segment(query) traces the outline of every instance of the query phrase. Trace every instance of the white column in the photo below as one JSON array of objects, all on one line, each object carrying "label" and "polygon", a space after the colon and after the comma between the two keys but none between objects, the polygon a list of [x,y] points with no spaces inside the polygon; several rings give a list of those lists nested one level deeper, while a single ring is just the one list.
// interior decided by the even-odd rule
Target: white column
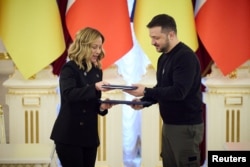
[{"label": "white column", "polygon": [[[7,92],[7,87],[6,89],[3,85],[3,82],[7,80],[14,71],[14,65],[12,60],[8,57],[7,53],[0,53],[0,105],[2,105],[3,113],[2,118],[4,118],[5,126],[6,135],[5,136],[6,141],[7,143],[9,138],[8,129],[9,129],[8,122],[9,114],[8,116],[9,111],[8,107],[5,102],[5,95]],[[1,42],[0,44],[0,51],[1,49]]]},{"label": "white column", "polygon": [[206,105],[207,110],[206,111],[206,132],[207,150],[221,150],[225,149],[225,144],[229,142],[237,143],[240,142],[250,142],[250,121],[249,123],[250,115],[250,61],[248,61],[230,74],[226,76],[223,76],[220,70],[214,64],[212,67],[212,72],[208,76],[203,79],[203,83],[206,87],[206,90],[203,96],[203,100]]},{"label": "white column", "polygon": [[[6,98],[6,103],[9,109],[8,118],[8,127],[7,132],[9,135],[9,144],[6,144],[8,151],[10,162],[6,162],[4,157],[0,158],[1,163],[4,166],[20,166],[22,161],[30,166],[51,166],[56,166],[54,156],[52,153],[54,150],[53,142],[50,138],[51,130],[57,114],[58,96],[56,89],[58,86],[58,78],[52,74],[52,68],[49,66],[38,73],[30,79],[24,79],[16,68],[14,72],[7,80],[3,82],[3,86],[7,89]],[[40,160],[45,158],[49,161],[41,165]],[[19,154],[18,148],[22,148],[21,147],[27,150]],[[7,151],[0,149],[0,154],[7,154],[3,151]],[[35,158],[29,155],[35,155],[34,151],[35,149],[37,154]],[[44,148],[47,152],[43,152]],[[5,148],[5,145],[1,146]]]},{"label": "white column", "polygon": [[6,103],[9,107],[9,139],[10,143],[47,143],[51,143],[50,136],[51,130],[55,120],[57,114],[56,112],[59,98],[56,89],[58,86],[58,78],[52,74],[52,69],[50,66],[38,73],[31,79],[27,80],[23,78],[19,71],[16,69],[13,75],[7,80],[3,84],[8,90],[6,97]]}]

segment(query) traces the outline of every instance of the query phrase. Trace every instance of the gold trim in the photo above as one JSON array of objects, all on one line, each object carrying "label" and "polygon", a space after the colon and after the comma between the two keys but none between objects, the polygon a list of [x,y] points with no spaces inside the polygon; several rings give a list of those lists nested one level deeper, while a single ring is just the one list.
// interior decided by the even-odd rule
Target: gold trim
[{"label": "gold trim", "polygon": [[226,110],[226,142],[229,142],[229,110]]},{"label": "gold trim", "polygon": [[101,143],[99,147],[98,146],[97,155],[97,160],[100,161],[106,161],[107,158],[106,153],[106,146],[107,148],[106,141],[106,117],[104,117],[98,116],[98,130],[100,142]]},{"label": "gold trim", "polygon": [[39,113],[40,112],[36,111],[36,143],[39,143]]},{"label": "gold trim", "polygon": [[237,142],[240,142],[240,110],[237,110]]},{"label": "gold trim", "polygon": [[237,70],[232,71],[230,74],[226,75],[231,79],[237,79],[238,77],[238,75]]},{"label": "gold trim", "polygon": [[34,131],[33,133],[34,129],[34,124],[33,111],[30,111],[30,133],[31,143],[34,143]]},{"label": "gold trim", "polygon": [[28,113],[29,112],[25,111],[25,143],[28,143]]},{"label": "gold trim", "polygon": [[234,142],[235,130],[235,112],[236,111],[232,110],[232,120],[231,118],[232,124],[232,125],[231,129],[232,127],[231,131],[232,135],[231,133],[231,141]]},{"label": "gold trim", "polygon": [[103,160],[106,161],[106,117],[104,117],[103,120]]},{"label": "gold trim", "polygon": [[11,59],[8,53],[0,53],[0,60],[11,60]]},{"label": "gold trim", "polygon": [[[226,142],[240,142],[240,110],[226,110]],[[230,133],[231,131],[231,135]]]},{"label": "gold trim", "polygon": [[[101,159],[101,146],[99,146],[97,152],[97,158],[99,162]],[[101,124],[100,117],[101,116],[98,116],[98,133],[101,134],[101,127],[100,122]],[[102,138],[99,137],[101,141]]]},{"label": "gold trim", "polygon": [[[50,88],[46,90],[31,89],[27,90],[18,90],[14,88],[9,88],[8,92],[7,93],[11,95],[23,95],[23,94],[27,95],[31,95],[31,96],[35,94],[48,95],[56,95],[58,94],[55,88],[57,87],[55,86],[54,88]],[[23,102],[22,100],[22,104],[23,106]]]},{"label": "gold trim", "polygon": [[3,116],[4,115],[3,110],[3,108],[1,104],[0,107],[0,116]]},{"label": "gold trim", "polygon": [[29,80],[35,80],[36,78],[36,74],[32,75],[32,76],[27,79]]}]

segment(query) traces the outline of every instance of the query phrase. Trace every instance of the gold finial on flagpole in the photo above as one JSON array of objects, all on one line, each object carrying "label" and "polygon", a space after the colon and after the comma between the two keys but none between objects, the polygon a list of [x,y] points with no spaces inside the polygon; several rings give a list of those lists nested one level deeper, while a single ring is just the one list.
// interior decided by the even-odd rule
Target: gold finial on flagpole
[{"label": "gold finial on flagpole", "polygon": [[11,59],[3,43],[1,39],[0,40],[0,60],[7,60]]}]

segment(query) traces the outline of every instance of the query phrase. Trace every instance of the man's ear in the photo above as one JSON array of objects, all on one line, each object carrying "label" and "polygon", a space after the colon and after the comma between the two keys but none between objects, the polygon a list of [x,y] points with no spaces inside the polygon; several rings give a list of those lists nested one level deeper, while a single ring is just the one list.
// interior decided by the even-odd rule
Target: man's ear
[{"label": "man's ear", "polygon": [[170,31],[168,34],[168,39],[171,40],[173,39],[175,35],[174,31]]}]

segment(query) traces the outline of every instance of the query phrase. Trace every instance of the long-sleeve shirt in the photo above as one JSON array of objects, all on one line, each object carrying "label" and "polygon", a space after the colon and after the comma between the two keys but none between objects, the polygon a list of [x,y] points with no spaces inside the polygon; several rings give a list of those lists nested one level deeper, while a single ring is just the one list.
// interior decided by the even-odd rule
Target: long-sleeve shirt
[{"label": "long-sleeve shirt", "polygon": [[140,100],[144,101],[148,101],[152,104],[158,103],[159,105],[160,113],[164,123],[167,124],[186,125],[199,124],[203,122],[202,117],[202,105],[201,82],[201,76],[200,65],[197,57],[195,53],[187,46],[184,43],[180,42],[168,53],[164,53],[160,56],[158,60],[157,73],[157,84],[152,88],[145,88],[145,92],[144,97]]}]

